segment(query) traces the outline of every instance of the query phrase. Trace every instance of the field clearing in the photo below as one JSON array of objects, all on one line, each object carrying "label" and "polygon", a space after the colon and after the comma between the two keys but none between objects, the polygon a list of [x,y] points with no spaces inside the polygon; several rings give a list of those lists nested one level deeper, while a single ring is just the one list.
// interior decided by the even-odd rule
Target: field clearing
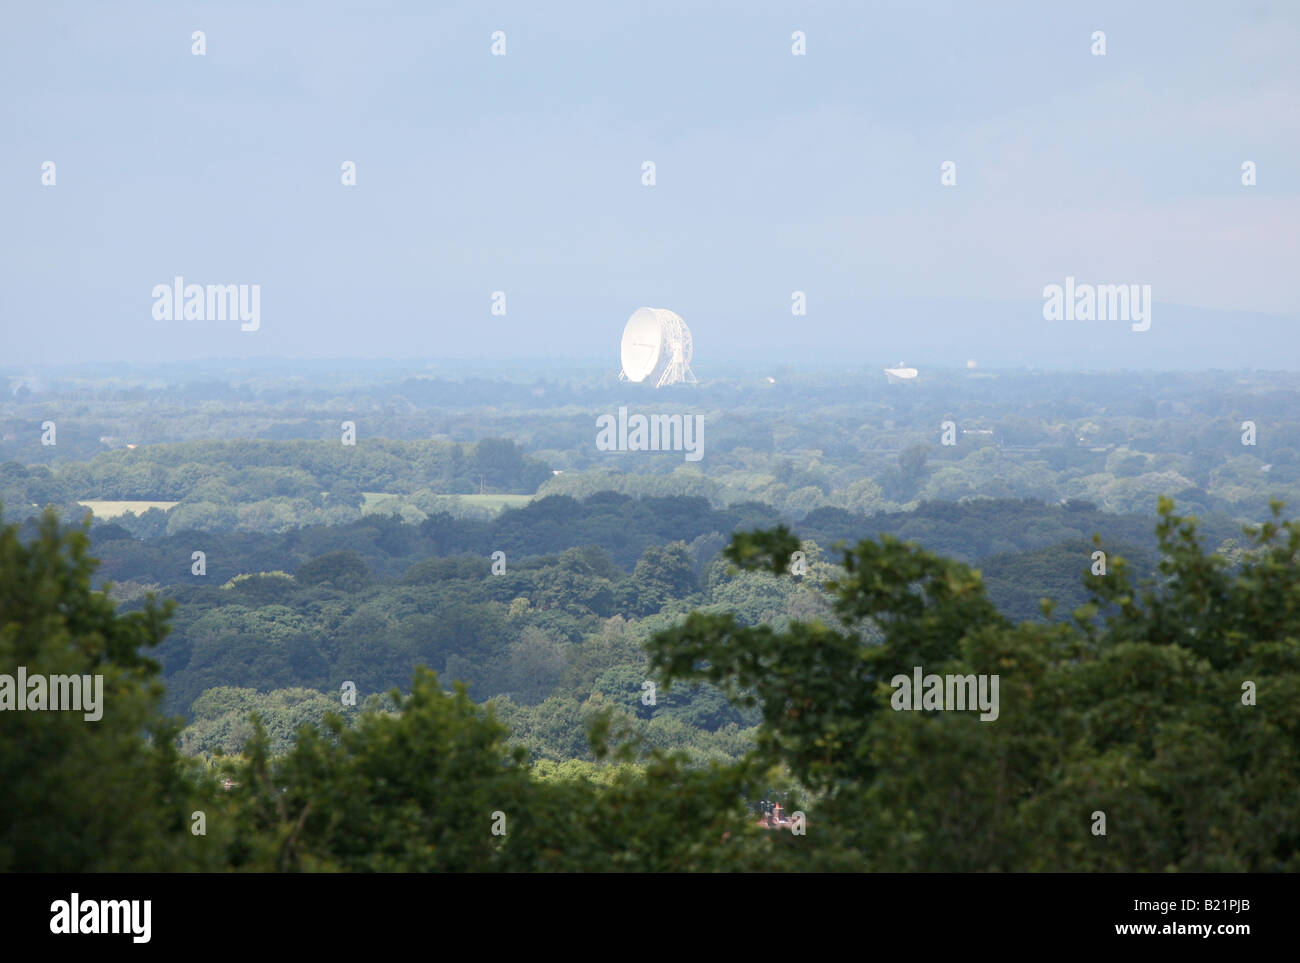
[{"label": "field clearing", "polygon": [[535,496],[522,494],[471,494],[456,496],[469,506],[499,510],[506,507],[520,507],[527,504],[533,500]]},{"label": "field clearing", "polygon": [[128,500],[84,500],[77,503],[90,509],[96,518],[110,519],[122,516],[129,511],[133,512],[138,516],[151,508],[157,507],[163,511],[168,511],[179,502],[172,501]]},{"label": "field clearing", "polygon": [[[530,502],[536,496],[525,494],[461,494],[442,496],[459,498],[466,507],[484,508],[497,511],[507,507],[519,507]],[[383,499],[403,496],[393,493],[371,492],[363,492],[364,500],[362,508],[363,513],[372,510]]]}]

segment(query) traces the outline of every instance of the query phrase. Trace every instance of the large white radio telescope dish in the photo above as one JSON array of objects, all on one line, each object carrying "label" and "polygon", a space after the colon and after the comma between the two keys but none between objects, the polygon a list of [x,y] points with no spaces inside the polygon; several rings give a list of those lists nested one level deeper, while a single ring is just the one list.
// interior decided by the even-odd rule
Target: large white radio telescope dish
[{"label": "large white radio telescope dish", "polygon": [[663,325],[653,308],[639,308],[627,321],[622,338],[621,349],[622,374],[628,381],[641,382],[655,370],[663,353],[664,339]]},{"label": "large white radio telescope dish", "polygon": [[620,350],[622,366],[619,379],[640,383],[649,379],[654,380],[656,387],[676,383],[698,383],[690,367],[693,356],[693,341],[689,328],[678,315],[665,309],[641,307],[631,315],[624,329]]}]

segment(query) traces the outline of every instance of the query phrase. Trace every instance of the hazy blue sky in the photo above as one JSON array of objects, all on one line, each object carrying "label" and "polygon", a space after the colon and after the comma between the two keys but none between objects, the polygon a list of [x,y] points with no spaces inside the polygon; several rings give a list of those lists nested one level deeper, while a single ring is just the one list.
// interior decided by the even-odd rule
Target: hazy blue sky
[{"label": "hazy blue sky", "polygon": [[[1290,3],[616,3],[12,3],[0,25],[0,256],[0,364],[261,356],[616,358],[621,325],[638,305],[671,308],[694,330],[697,374],[706,378],[710,361],[836,359],[940,365],[976,356],[985,364],[1300,368],[1300,135],[1300,4]],[[1132,333],[1127,322],[1044,322],[1041,289],[1072,274],[1082,282],[1151,284],[1155,303],[1150,332]],[[178,275],[197,284],[261,284],[261,330],[242,333],[234,322],[154,321],[151,288]],[[807,292],[808,316],[791,316],[791,291]],[[506,291],[507,316],[489,315],[492,291]],[[940,186],[940,164],[957,162],[957,186]],[[807,32],[807,56],[791,56],[792,31]],[[1090,55],[1092,31],[1106,31],[1107,56]],[[492,31],[506,31],[507,56],[491,56]],[[340,184],[342,161],[356,161],[357,186]],[[1256,162],[1258,185],[1241,185],[1242,161]],[[206,56],[191,55],[192,31],[206,31]],[[57,186],[41,185],[41,164],[57,163]],[[657,164],[655,187],[641,185],[644,160]]]}]

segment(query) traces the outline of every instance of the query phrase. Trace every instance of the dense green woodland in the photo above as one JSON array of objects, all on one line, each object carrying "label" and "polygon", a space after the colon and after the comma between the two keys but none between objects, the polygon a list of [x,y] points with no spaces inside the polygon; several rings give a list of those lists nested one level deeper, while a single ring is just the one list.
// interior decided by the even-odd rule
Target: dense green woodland
[{"label": "dense green woodland", "polygon": [[[658,746],[689,751],[694,759],[736,759],[752,744],[756,716],[725,705],[711,687],[673,696],[652,718],[636,710],[648,671],[642,643],[694,607],[731,612],[749,626],[818,614],[819,603],[812,588],[729,572],[717,556],[732,533],[790,521],[777,507],[760,502],[712,500],[703,495],[632,495],[585,489],[581,498],[545,494],[524,507],[477,518],[440,511],[417,517],[317,510],[321,522],[265,532],[230,526],[199,531],[187,506],[94,525],[91,536],[100,567],[96,577],[130,611],[152,590],[182,603],[159,657],[167,687],[165,710],[190,717],[182,744],[189,753],[239,752],[249,738],[248,710],[260,710],[273,734],[272,751],[283,751],[302,720],[318,722],[345,680],[372,694],[408,684],[412,667],[422,664],[467,685],[471,699],[496,699],[498,712],[534,759],[592,759],[584,735],[585,721],[610,704],[632,715],[641,734]],[[1084,601],[1081,575],[1090,569],[1094,533],[1105,552],[1122,554],[1142,576],[1155,564],[1149,516],[1105,514],[1090,502],[974,498],[960,502],[920,501],[905,510],[865,512],[830,506],[811,509],[798,523],[811,553],[887,533],[982,568],[990,598],[1005,615],[1018,620],[1040,618],[1040,599],[1052,596],[1070,609]],[[377,442],[388,457],[356,459],[342,446],[305,442],[193,443],[100,455],[91,464],[105,479],[96,491],[132,495],[165,493],[110,485],[114,474],[152,464],[249,505],[268,492],[270,465],[296,461],[335,487],[323,500],[358,499],[363,486],[407,487],[457,461],[527,472],[537,467],[512,443]],[[1241,525],[1216,513],[1202,523],[1213,547],[1233,551]],[[221,702],[201,697],[215,689],[250,690],[255,704]],[[490,574],[494,552],[504,553],[505,574]],[[206,481],[196,458],[214,458]],[[371,473],[337,480],[337,468]],[[193,553],[204,555],[203,574],[194,574]],[[234,452],[249,463],[234,469],[227,460]],[[38,522],[28,513],[29,535]]]},{"label": "dense green woodland", "polygon": [[[748,624],[725,604],[664,620],[641,649],[665,696],[705,684],[755,730],[752,745],[733,761],[666,752],[616,699],[587,716],[591,758],[533,763],[495,711],[419,669],[406,690],[327,714],[322,727],[304,726],[278,756],[256,723],[240,757],[206,761],[181,755],[179,725],[164,715],[157,654],[178,608],[172,600],[122,612],[90,583],[94,566],[88,534],[48,515],[32,538],[11,524],[0,528],[0,673],[101,673],[107,705],[98,723],[73,712],[0,712],[0,871],[154,870],[533,871],[875,870],[1297,871],[1300,861],[1300,523],[1274,519],[1243,533],[1230,558],[1206,552],[1196,525],[1163,501],[1156,530],[1159,569],[1143,587],[1119,558],[1083,583],[1089,600],[1067,619],[1015,622],[997,610],[974,569],[888,535],[860,542],[827,561],[814,551],[806,574],[791,573],[793,554],[809,546],[784,527],[732,537],[724,558],[746,575],[819,596],[805,617]],[[1000,716],[985,723],[975,713],[894,711],[890,679],[919,665],[935,673],[992,673],[1002,679]],[[215,722],[256,704],[311,718],[315,695],[287,690],[265,700],[228,686],[203,695],[195,710]],[[774,797],[807,817],[805,834],[756,828],[753,804]],[[660,549],[642,580],[673,594],[672,574],[690,570],[684,547]],[[611,653],[633,649],[624,624],[605,622],[606,644],[576,663],[590,677]],[[356,555],[308,566],[316,588],[362,576]],[[693,707],[666,697],[650,718]],[[1104,837],[1091,832],[1100,811],[1108,822]]]},{"label": "dense green woodland", "polygon": [[[982,567],[991,600],[1012,619],[1039,619],[1041,598],[1056,598],[1071,609],[1085,601],[1083,577],[1092,567],[1093,533],[1108,554],[1120,553],[1143,576],[1153,570],[1155,546],[1148,518],[1109,516],[1085,504],[1049,505],[1011,501],[924,504],[911,512],[866,517],[831,508],[811,513],[800,526],[813,572],[801,582],[732,571],[718,555],[733,532],[780,523],[775,510],[755,503],[715,510],[700,498],[632,498],[607,492],[580,501],[555,495],[482,522],[439,515],[416,526],[378,515],[346,526],[308,528],[281,535],[191,533],[137,541],[114,523],[91,529],[100,585],[110,582],[125,611],[140,609],[150,589],[180,603],[170,637],[157,652],[167,686],[166,710],[193,715],[185,743],[188,751],[238,751],[249,732],[246,702],[218,703],[204,693],[224,686],[272,694],[260,708],[279,733],[273,748],[284,748],[308,706],[318,720],[345,680],[369,694],[405,684],[418,663],[466,684],[473,699],[498,698],[499,713],[539,759],[589,758],[581,721],[608,704],[635,714],[648,670],[642,646],[651,633],[695,609],[730,612],[746,626],[825,614],[817,589],[825,551],[842,538],[850,542],[887,533]],[[705,756],[735,758],[757,717],[730,708],[706,685],[697,692],[676,694],[643,724],[649,738]],[[1214,547],[1234,545],[1240,526],[1220,518],[1204,528]],[[315,690],[319,697],[285,705],[281,690]],[[205,574],[193,575],[192,552],[205,552]],[[492,575],[491,554],[503,550],[504,573]]]}]

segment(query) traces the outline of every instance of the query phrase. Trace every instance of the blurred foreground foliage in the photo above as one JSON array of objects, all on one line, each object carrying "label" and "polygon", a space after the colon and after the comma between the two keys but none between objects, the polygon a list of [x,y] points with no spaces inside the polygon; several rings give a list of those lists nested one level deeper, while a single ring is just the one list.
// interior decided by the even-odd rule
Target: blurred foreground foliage
[{"label": "blurred foreground foliage", "polygon": [[[646,648],[662,693],[700,681],[761,714],[755,749],[737,762],[702,764],[653,746],[610,709],[589,718],[593,760],[530,764],[492,708],[473,704],[462,685],[446,693],[433,672],[417,669],[409,693],[393,692],[389,703],[326,713],[321,727],[302,726],[287,753],[272,755],[272,736],[256,721],[240,755],[209,765],[177,756],[177,725],[163,716],[156,665],[141,654],[166,635],[168,606],[117,615],[106,595],[91,591],[86,536],[47,515],[37,538],[23,544],[13,526],[0,530],[0,673],[104,673],[104,718],[86,722],[79,713],[0,711],[0,870],[481,871],[615,871],[820,870],[903,871],[1296,871],[1300,857],[1300,524],[1280,517],[1249,530],[1231,561],[1204,550],[1195,523],[1161,499],[1157,532],[1161,557],[1156,578],[1135,586],[1122,559],[1112,555],[1106,575],[1086,578],[1089,600],[1066,621],[1013,623],[989,602],[979,571],[886,535],[842,550],[841,574],[824,584],[834,614],[786,625],[744,624],[727,612],[698,612],[654,635]],[[920,666],[925,674],[998,675],[999,718],[981,722],[978,712],[892,712],[890,679]],[[725,555],[733,565],[783,577],[799,539],[779,528],[735,535]],[[752,804],[775,792],[807,817],[806,836],[756,828]],[[216,721],[239,709],[241,690],[227,690],[208,709]],[[1092,834],[1095,812],[1106,814],[1106,836]],[[201,811],[207,835],[190,832]]]}]

